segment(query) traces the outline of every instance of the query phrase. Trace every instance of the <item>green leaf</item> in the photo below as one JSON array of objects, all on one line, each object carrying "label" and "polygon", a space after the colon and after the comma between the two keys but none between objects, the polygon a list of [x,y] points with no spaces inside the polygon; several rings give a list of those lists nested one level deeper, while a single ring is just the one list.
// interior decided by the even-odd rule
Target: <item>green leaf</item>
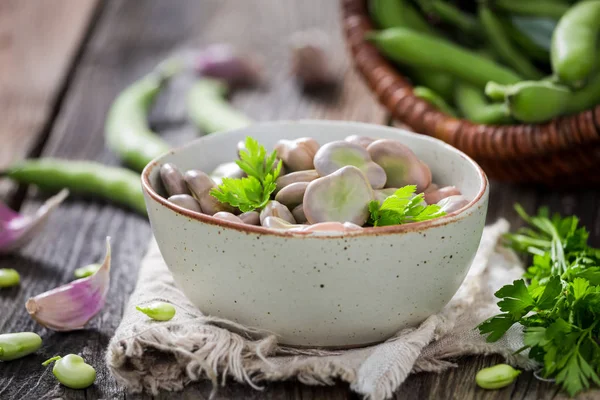
[{"label": "green leaf", "polygon": [[562,286],[560,277],[556,276],[553,276],[546,285],[542,294],[540,298],[536,302],[536,307],[541,310],[545,310],[550,309],[554,306],[556,302],[556,298],[561,294]]},{"label": "green leaf", "polygon": [[400,188],[393,194],[385,199],[381,205],[376,201],[372,201],[369,205],[370,216],[369,221],[374,226],[387,226],[428,220],[440,217],[446,214],[438,205],[433,205],[423,206],[423,194],[414,195],[416,189],[416,185],[408,185]]},{"label": "green leaf", "polygon": [[575,300],[582,298],[585,294],[589,286],[589,281],[586,280],[582,278],[579,277],[574,279],[574,280],[571,284],[571,292],[573,295]]},{"label": "green leaf", "polygon": [[486,339],[487,342],[494,342],[500,339],[512,325],[513,325],[518,321],[511,314],[505,313],[490,318],[479,325],[478,328],[481,334],[489,333]]},{"label": "green leaf", "polygon": [[524,344],[531,347],[538,346],[543,347],[548,342],[545,337],[546,333],[546,328],[542,327],[527,327],[524,332]]},{"label": "green leaf", "polygon": [[240,159],[236,161],[237,165],[249,176],[237,179],[229,178],[224,178],[218,188],[212,189],[210,194],[222,202],[238,208],[243,212],[251,211],[255,209],[263,208],[270,199],[271,194],[275,191],[276,186],[275,182],[279,175],[282,167],[281,160],[275,167],[276,155],[276,151],[267,157],[265,148],[254,139],[248,136],[245,141],[245,149],[240,151]]},{"label": "green leaf", "polygon": [[498,305],[502,311],[510,313],[514,315],[523,315],[533,308],[535,303],[525,285],[525,281],[521,280],[516,280],[510,285],[505,285],[495,293],[495,296],[502,299],[502,300],[498,302]]}]

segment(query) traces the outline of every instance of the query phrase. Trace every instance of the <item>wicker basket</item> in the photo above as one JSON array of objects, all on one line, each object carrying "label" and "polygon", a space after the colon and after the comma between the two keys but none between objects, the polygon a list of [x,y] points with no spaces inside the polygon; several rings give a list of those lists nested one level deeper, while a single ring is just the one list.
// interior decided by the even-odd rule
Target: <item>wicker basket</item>
[{"label": "wicker basket", "polygon": [[583,186],[600,182],[600,106],[576,115],[561,117],[543,124],[501,125],[497,126],[476,124],[444,114],[413,95],[413,89],[409,80],[401,75],[397,69],[379,53],[375,47],[364,39],[366,32],[374,29],[367,11],[367,0],[342,0],[344,32],[356,67],[380,101],[390,112],[393,118],[407,125],[417,132],[438,138],[465,152],[476,160],[491,178],[504,181],[541,183],[553,187],[567,185]]}]

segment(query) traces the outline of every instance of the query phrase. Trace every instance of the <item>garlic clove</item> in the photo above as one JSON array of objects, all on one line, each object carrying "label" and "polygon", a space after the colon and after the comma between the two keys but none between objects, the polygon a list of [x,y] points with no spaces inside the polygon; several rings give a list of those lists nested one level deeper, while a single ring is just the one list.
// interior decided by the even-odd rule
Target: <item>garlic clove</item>
[{"label": "garlic clove", "polygon": [[79,279],[31,298],[26,303],[26,308],[31,317],[42,326],[55,331],[68,331],[81,329],[103,308],[109,287],[110,279],[111,253],[110,237],[106,238],[107,249],[104,261],[99,269],[92,275],[86,278]]},{"label": "garlic clove", "polygon": [[20,248],[29,243],[36,234],[43,228],[52,212],[65,200],[69,193],[65,188],[57,194],[51,197],[38,209],[34,215],[29,216],[25,216],[12,210],[2,203],[0,203],[0,254],[11,252]]},{"label": "garlic clove", "polygon": [[198,52],[195,61],[195,69],[197,73],[203,76],[225,80],[229,85],[260,85],[264,79],[263,74],[264,67],[262,59],[254,55],[244,54],[237,50],[234,46],[224,43],[216,43],[208,46]]},{"label": "garlic clove", "polygon": [[330,46],[327,35],[318,29],[313,31],[297,32],[291,37],[290,44],[292,55],[291,60],[291,72],[304,87],[313,88],[323,86],[330,86],[336,83],[336,78],[328,51]]}]

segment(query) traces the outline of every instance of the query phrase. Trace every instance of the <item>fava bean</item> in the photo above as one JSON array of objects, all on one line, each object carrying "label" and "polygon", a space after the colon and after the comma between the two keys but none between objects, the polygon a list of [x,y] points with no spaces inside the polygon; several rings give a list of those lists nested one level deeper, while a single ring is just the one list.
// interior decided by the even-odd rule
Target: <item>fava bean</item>
[{"label": "fava bean", "polygon": [[42,340],[40,336],[32,332],[21,332],[17,333],[0,334],[0,361],[11,361],[28,355],[38,350],[42,344]]},{"label": "fava bean", "polygon": [[455,195],[444,198],[437,203],[440,206],[441,210],[448,214],[452,212],[457,211],[466,206],[470,202],[464,196],[460,195]]},{"label": "fava bean", "polygon": [[460,46],[441,38],[436,38],[404,28],[394,28],[378,32],[371,32],[367,34],[367,39],[373,42],[391,60],[417,68],[429,68],[450,74],[462,80],[482,88],[490,81],[506,84],[521,82],[521,77],[509,69],[502,66],[475,52],[465,49]]},{"label": "fava bean", "polygon": [[19,285],[20,281],[20,276],[18,272],[14,269],[6,268],[0,268],[0,288],[5,288]]},{"label": "fava bean", "polygon": [[189,194],[189,191],[185,181],[183,175],[175,165],[171,163],[164,163],[160,168],[160,174],[161,180],[166,191],[169,196],[172,196],[182,194]]},{"label": "fava bean", "polygon": [[406,146],[396,140],[386,139],[381,139],[372,143],[367,149],[373,161],[382,167],[388,177],[386,184],[389,187],[402,187],[408,185],[416,185],[418,194],[431,184],[431,173],[428,167],[418,159],[416,155]]},{"label": "fava bean", "polygon": [[476,375],[475,379],[478,386],[484,389],[497,389],[505,387],[509,385],[520,375],[521,371],[517,370],[506,364],[499,364],[494,366],[480,370]]},{"label": "fava bean", "polygon": [[260,225],[260,214],[256,211],[249,211],[243,213],[238,216],[245,224],[254,225]]},{"label": "fava bean", "polygon": [[84,389],[90,386],[95,382],[96,376],[96,371],[92,366],[86,363],[82,357],[74,354],[69,354],[63,357],[57,356],[46,361],[41,365],[46,366],[55,361],[53,368],[53,374],[61,384],[72,389]]},{"label": "fava bean", "polygon": [[214,214],[213,217],[224,220],[237,223],[244,224],[244,221],[240,218],[232,213],[224,211],[221,211]]},{"label": "fava bean", "polygon": [[427,204],[435,204],[444,198],[456,195],[461,195],[460,190],[453,186],[447,186],[441,188],[437,190],[424,193],[424,199]]},{"label": "fava bean", "polygon": [[294,228],[298,226],[298,225],[291,223],[290,222],[278,217],[270,216],[266,216],[262,221],[262,226],[267,228],[278,229],[282,229],[289,230]]},{"label": "fava bean", "polygon": [[194,196],[198,199],[202,198],[203,196],[213,188],[217,186],[213,180],[205,173],[201,171],[197,170],[188,170],[184,175],[184,179],[189,189]]},{"label": "fava bean", "polygon": [[346,137],[344,140],[350,143],[352,143],[360,146],[365,148],[366,149],[370,144],[376,140],[376,139],[370,137],[354,135],[353,135]]},{"label": "fava bean", "polygon": [[313,224],[321,222],[351,222],[360,226],[366,223],[369,215],[368,205],[370,201],[374,200],[374,195],[371,185],[362,171],[354,166],[345,166],[328,175],[310,182],[306,190],[303,201],[303,207],[305,215],[309,223]]},{"label": "fava bean", "polygon": [[287,186],[294,183],[301,182],[309,182],[320,177],[316,170],[312,169],[313,170],[306,170],[302,171],[292,172],[286,175],[279,177],[276,182],[277,186],[275,193]]},{"label": "fava bean", "polygon": [[277,201],[271,199],[267,204],[260,213],[260,217],[261,225],[264,225],[264,219],[270,216],[273,217],[277,217],[282,219],[294,225],[296,222],[292,214],[288,208]]},{"label": "fava bean", "polygon": [[78,279],[84,278],[93,275],[101,266],[101,264],[91,264],[86,266],[79,268],[74,271],[74,276]]},{"label": "fava bean", "polygon": [[297,171],[314,169],[313,160],[320,146],[317,141],[311,138],[302,138],[294,140],[280,140],[275,146],[275,150],[279,158],[290,171]]},{"label": "fava bean", "polygon": [[221,164],[210,174],[212,178],[221,178],[225,177],[230,178],[241,178],[246,176],[245,172],[234,162],[230,162],[228,163]]},{"label": "fava bean", "polygon": [[156,301],[144,306],[136,306],[136,310],[137,310],[145,314],[149,317],[154,320],[161,321],[166,321],[170,320],[174,317],[176,313],[176,309],[172,304],[164,302]]},{"label": "fava bean", "polygon": [[297,182],[289,185],[280,190],[275,197],[275,200],[279,202],[287,207],[291,209],[302,203],[305,192],[309,182]]},{"label": "fava bean", "polygon": [[199,213],[203,213],[200,205],[196,199],[190,195],[186,194],[179,194],[168,197],[168,201],[176,205],[186,209],[192,211]]},{"label": "fava bean", "polygon": [[307,219],[304,212],[303,205],[304,204],[299,204],[292,210],[292,214],[294,218],[298,224],[303,224],[307,222]]},{"label": "fava bean", "polygon": [[315,169],[322,178],[336,171],[345,166],[354,166],[364,173],[373,189],[379,189],[385,186],[387,178],[386,173],[383,168],[372,160],[368,151],[362,146],[345,141],[334,141],[322,146],[316,154],[314,160]]},{"label": "fava bean", "polygon": [[206,191],[198,200],[201,209],[203,213],[212,216],[219,212],[224,212],[233,213],[237,210],[230,205],[225,203],[222,203],[209,193],[211,191]]},{"label": "fava bean", "polygon": [[353,223],[349,222],[339,223],[341,222],[323,222],[305,226],[299,229],[300,232],[308,233],[313,232],[346,232],[357,231],[362,230],[362,227]]}]

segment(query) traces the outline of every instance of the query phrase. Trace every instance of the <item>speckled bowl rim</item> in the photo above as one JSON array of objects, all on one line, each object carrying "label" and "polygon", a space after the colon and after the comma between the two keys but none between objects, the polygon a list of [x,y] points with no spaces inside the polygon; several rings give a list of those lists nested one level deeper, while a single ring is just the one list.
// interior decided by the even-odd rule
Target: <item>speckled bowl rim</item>
[{"label": "speckled bowl rim", "polygon": [[[467,161],[477,171],[482,183],[474,199],[463,207],[442,217],[431,220],[400,225],[381,227],[366,227],[359,231],[351,231],[341,235],[337,234],[333,235],[317,233],[305,233],[276,230],[259,226],[235,223],[185,209],[172,203],[157,193],[150,183],[149,176],[153,169],[159,166],[161,160],[169,154],[174,155],[178,152],[203,140],[202,136],[182,146],[177,147],[149,162],[143,170],[141,177],[142,187],[145,193],[158,204],[198,222],[238,231],[247,234],[271,235],[283,237],[333,239],[337,239],[346,237],[377,236],[384,234],[397,234],[428,230],[435,227],[442,226],[458,221],[464,216],[464,212],[476,206],[481,200],[489,186],[488,178],[480,166],[470,157],[461,151],[441,140],[431,137],[414,133],[416,139],[432,143],[439,146],[445,151],[454,152]],[[280,120],[272,122],[259,122],[252,126],[274,126],[293,123],[298,124],[320,125],[324,128],[334,125],[346,125],[351,126],[378,127],[398,130],[410,134],[412,132],[397,128],[381,125],[349,121],[299,119],[301,120]],[[235,130],[219,132],[212,135],[226,135],[231,132],[238,132],[247,128],[240,128]],[[280,138],[285,140],[285,134]]]}]

